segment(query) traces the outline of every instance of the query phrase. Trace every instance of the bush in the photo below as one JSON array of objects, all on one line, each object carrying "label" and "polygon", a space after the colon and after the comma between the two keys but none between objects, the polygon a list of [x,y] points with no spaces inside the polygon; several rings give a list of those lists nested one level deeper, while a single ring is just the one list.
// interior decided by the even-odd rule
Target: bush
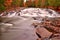
[{"label": "bush", "polygon": [[19,1],[17,0],[13,0],[12,5],[17,6],[19,5]]},{"label": "bush", "polygon": [[0,0],[0,4],[3,5],[4,5],[5,0]]},{"label": "bush", "polygon": [[54,6],[55,5],[55,1],[57,0],[48,0],[48,5],[50,6]]},{"label": "bush", "polygon": [[60,6],[60,0],[56,0],[55,6]]},{"label": "bush", "polygon": [[20,0],[20,5],[22,8],[23,4],[23,0]]},{"label": "bush", "polygon": [[6,9],[4,5],[0,5],[0,11],[4,11]]},{"label": "bush", "polygon": [[35,7],[35,2],[34,1],[32,2],[31,3],[30,7]]},{"label": "bush", "polygon": [[41,5],[41,0],[38,0],[38,2],[37,6],[40,7]]},{"label": "bush", "polygon": [[0,0],[0,12],[4,11],[6,9],[4,5],[5,0]]},{"label": "bush", "polygon": [[23,0],[13,0],[12,5],[17,6],[23,6]]}]

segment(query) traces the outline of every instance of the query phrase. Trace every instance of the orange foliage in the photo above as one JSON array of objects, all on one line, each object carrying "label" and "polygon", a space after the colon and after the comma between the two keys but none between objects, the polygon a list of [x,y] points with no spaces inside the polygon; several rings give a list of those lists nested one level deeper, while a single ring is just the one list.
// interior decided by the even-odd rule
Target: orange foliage
[{"label": "orange foliage", "polygon": [[6,7],[11,6],[12,0],[6,0],[4,4],[5,4]]}]

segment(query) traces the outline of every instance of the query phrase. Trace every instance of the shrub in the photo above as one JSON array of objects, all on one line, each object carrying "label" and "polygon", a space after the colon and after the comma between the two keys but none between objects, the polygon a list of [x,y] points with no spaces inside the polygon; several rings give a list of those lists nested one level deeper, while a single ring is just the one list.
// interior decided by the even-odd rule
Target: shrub
[{"label": "shrub", "polygon": [[23,0],[20,0],[20,3],[19,3],[22,8],[23,5]]},{"label": "shrub", "polygon": [[4,11],[6,9],[4,5],[0,5],[0,11]]},{"label": "shrub", "polygon": [[56,0],[55,6],[60,6],[60,0]]},{"label": "shrub", "polygon": [[5,0],[0,0],[0,4],[3,5],[4,5]]}]

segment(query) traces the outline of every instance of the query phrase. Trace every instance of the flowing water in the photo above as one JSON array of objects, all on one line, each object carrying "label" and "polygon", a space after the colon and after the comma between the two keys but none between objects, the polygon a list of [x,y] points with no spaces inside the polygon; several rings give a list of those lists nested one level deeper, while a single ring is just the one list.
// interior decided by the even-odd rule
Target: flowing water
[{"label": "flowing water", "polygon": [[[6,12],[2,12],[4,13],[0,14],[1,18],[0,16],[0,39],[3,40],[36,40],[37,38],[37,36],[36,36],[34,28],[31,24],[34,22],[41,22],[44,17],[60,17],[60,15],[56,12],[53,10],[49,9],[35,8],[28,8],[24,9],[20,11],[16,12],[17,11]],[[36,18],[36,20],[33,19]]]}]

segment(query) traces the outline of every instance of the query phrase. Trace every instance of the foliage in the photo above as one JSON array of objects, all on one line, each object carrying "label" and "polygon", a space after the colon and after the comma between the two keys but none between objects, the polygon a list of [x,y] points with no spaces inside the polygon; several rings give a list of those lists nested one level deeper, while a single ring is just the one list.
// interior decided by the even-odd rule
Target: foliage
[{"label": "foliage", "polygon": [[5,0],[0,0],[0,12],[5,10],[5,8],[4,4]]},{"label": "foliage", "polygon": [[56,0],[55,6],[60,6],[60,0]]},{"label": "foliage", "polygon": [[48,0],[48,5],[50,6],[54,6],[56,0]]},{"label": "foliage", "polygon": [[35,7],[35,2],[34,1],[30,3],[32,4],[29,6]]},{"label": "foliage", "polygon": [[38,4],[36,5],[41,6],[41,0],[38,0]]},{"label": "foliage", "polygon": [[[60,6],[60,0],[45,0],[45,2],[44,6],[56,6],[54,7]],[[13,7],[17,6],[21,6],[22,8],[23,4],[23,1],[25,0],[12,0],[12,6],[15,6]],[[6,9],[5,5],[4,7],[4,2],[7,0],[0,0],[0,11],[2,11]],[[30,7],[36,7],[35,1],[30,2],[32,3],[27,2],[27,6]],[[37,5],[39,7],[42,5],[41,1],[43,0],[38,0]]]},{"label": "foliage", "polygon": [[23,0],[20,0],[20,6],[23,6]]},{"label": "foliage", "polygon": [[12,5],[18,6],[19,4],[19,0],[13,0]]},{"label": "foliage", "polygon": [[60,6],[60,0],[48,0],[48,6]]},{"label": "foliage", "polygon": [[6,9],[4,5],[0,5],[0,11],[4,11]]},{"label": "foliage", "polygon": [[48,0],[45,1],[45,6],[46,6],[50,5],[48,4]]},{"label": "foliage", "polygon": [[4,5],[5,0],[0,0],[0,4]]}]

